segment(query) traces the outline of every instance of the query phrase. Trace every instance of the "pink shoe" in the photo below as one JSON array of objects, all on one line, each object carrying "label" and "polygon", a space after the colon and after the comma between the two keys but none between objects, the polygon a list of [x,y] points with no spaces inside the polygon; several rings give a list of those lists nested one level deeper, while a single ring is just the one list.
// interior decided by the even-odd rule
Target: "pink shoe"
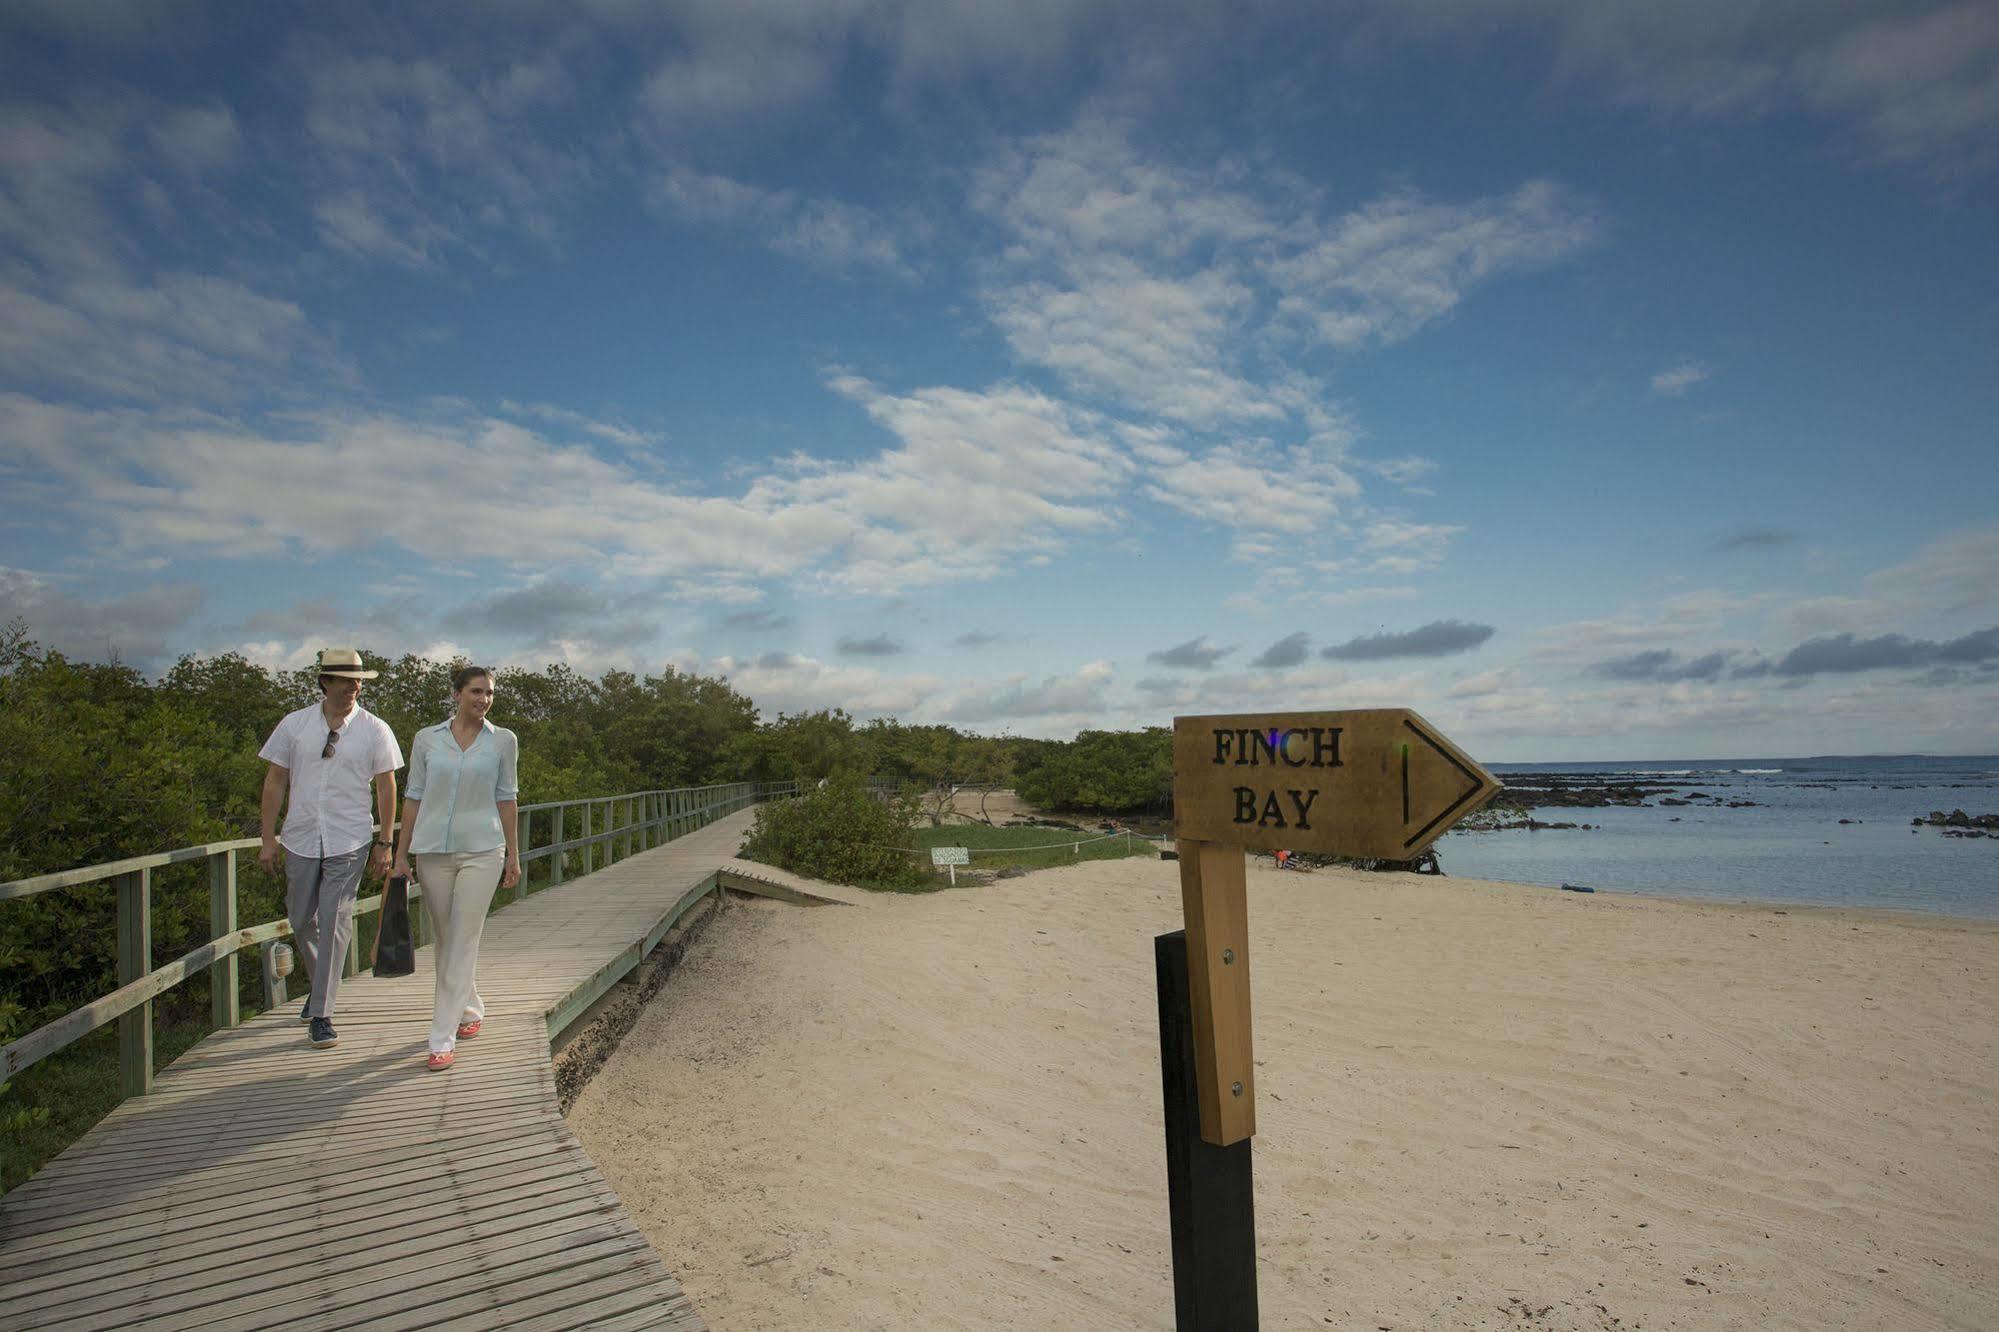
[{"label": "pink shoe", "polygon": [[456,1030],[456,1037],[461,1040],[470,1039],[477,1036],[480,1032],[482,1024],[482,1020],[475,1020],[468,1023],[461,1023]]},{"label": "pink shoe", "polygon": [[427,1068],[432,1071],[440,1071],[450,1068],[454,1061],[454,1054],[448,1050],[444,1052],[432,1052],[427,1059]]}]

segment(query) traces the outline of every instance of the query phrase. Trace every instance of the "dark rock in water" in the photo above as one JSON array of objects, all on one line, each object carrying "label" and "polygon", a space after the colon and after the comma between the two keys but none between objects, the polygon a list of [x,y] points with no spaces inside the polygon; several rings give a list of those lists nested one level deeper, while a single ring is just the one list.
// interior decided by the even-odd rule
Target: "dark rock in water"
[{"label": "dark rock in water", "polygon": [[1560,888],[1564,891],[1580,893],[1594,893],[1595,889],[1591,886],[1563,883]]},{"label": "dark rock in water", "polygon": [[1688,800],[1668,797],[1658,800],[1659,806],[1670,806],[1675,807],[1684,806],[1690,803]]},{"label": "dark rock in water", "polygon": [[1729,801],[1727,807],[1734,808],[1757,807],[1759,802],[1748,800],[1740,800],[1738,801]]},{"label": "dark rock in water", "polygon": [[1507,775],[1501,792],[1492,804],[1522,811],[1542,806],[1597,807],[1613,805],[1643,806],[1649,797],[1678,789],[1677,785],[1669,782],[1611,782],[1598,775],[1561,773],[1516,773]]},{"label": "dark rock in water", "polygon": [[1999,831],[1999,814],[1969,815],[1960,808],[1946,814],[1941,811],[1932,811],[1926,820],[1919,816],[1912,821],[1916,826],[1926,824],[1947,829],[1982,829]]},{"label": "dark rock in water", "polygon": [[1671,818],[1670,817],[1669,822],[1678,822],[1683,821],[1681,817],[1675,816]]},{"label": "dark rock in water", "polygon": [[1845,818],[1838,819],[1838,824],[1845,825],[1856,823],[1856,820]]}]

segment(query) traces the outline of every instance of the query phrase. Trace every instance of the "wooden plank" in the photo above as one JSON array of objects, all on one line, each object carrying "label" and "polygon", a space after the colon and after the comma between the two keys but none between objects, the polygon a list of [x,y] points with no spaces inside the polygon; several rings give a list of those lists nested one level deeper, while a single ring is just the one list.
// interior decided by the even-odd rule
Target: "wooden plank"
[{"label": "wooden plank", "polygon": [[[151,969],[151,869],[144,868],[118,876],[117,885],[117,967],[121,987],[145,980]],[[117,1017],[120,1094],[128,1097],[142,1095],[151,1088],[153,1079],[153,1010],[149,996]]]},{"label": "wooden plank", "polygon": [[861,891],[808,879],[753,862],[732,859],[724,862],[717,872],[721,885],[729,889],[805,906],[857,905],[862,899]]},{"label": "wooden plank", "polygon": [[617,1224],[614,1197],[611,1211],[584,1218],[580,1226],[571,1217],[540,1227],[529,1221],[510,1227],[503,1217],[482,1218],[475,1238],[452,1249],[423,1251],[406,1260],[385,1242],[378,1251],[365,1243],[353,1243],[363,1261],[357,1265],[340,1252],[314,1246],[325,1263],[245,1299],[207,1304],[184,1315],[145,1320],[148,1332],[206,1332],[210,1329],[265,1329],[298,1318],[314,1326],[338,1326],[358,1308],[375,1307],[422,1310],[441,1292],[450,1293],[476,1284],[488,1266],[507,1268],[571,1252],[643,1245],[643,1239]]},{"label": "wooden plank", "polygon": [[[366,1143],[370,1131],[379,1132],[381,1115],[399,1113],[403,1109],[392,1102],[348,1107],[337,1121],[317,1126],[303,1119],[244,1139],[213,1138],[165,1148],[154,1160],[141,1155],[122,1157],[102,1169],[63,1176],[64,1190],[78,1197],[86,1196],[94,1183],[121,1194],[145,1179],[197,1171],[206,1166],[242,1171],[284,1160],[307,1149],[324,1152],[348,1139]],[[534,1085],[518,1089],[511,1083],[499,1082],[494,1091],[475,1100],[469,1091],[450,1103],[440,1102],[409,1108],[409,1114],[442,1121],[451,1116],[464,1125],[481,1125],[535,1106],[548,1087],[538,1079]]]},{"label": "wooden plank", "polygon": [[591,1323],[592,1332],[643,1332],[648,1329],[664,1332],[690,1332],[705,1327],[692,1305],[683,1298],[679,1300],[657,1302],[620,1315],[594,1318]]},{"label": "wooden plank", "polygon": [[[235,850],[226,850],[209,857],[210,881],[210,933],[213,940],[232,936],[237,928],[237,859]],[[216,1029],[235,1027],[240,1020],[239,1003],[239,970],[235,949],[231,950],[210,965],[211,1021]]]},{"label": "wooden plank", "polygon": [[561,1332],[566,1329],[597,1326],[600,1319],[630,1312],[658,1302],[662,1297],[687,1300],[677,1282],[667,1285],[672,1279],[641,1265],[625,1271],[611,1273],[585,1285],[572,1284],[561,1290],[528,1296],[491,1313],[487,1325],[495,1329],[536,1330],[540,1332]]},{"label": "wooden plank", "polygon": [[[294,1151],[280,1154],[249,1171],[243,1168],[251,1163],[230,1161],[221,1170],[193,1168],[158,1176],[148,1185],[168,1184],[135,1196],[113,1189],[97,1197],[86,1197],[74,1216],[89,1213],[89,1220],[121,1215],[195,1214],[213,1204],[218,1185],[231,1192],[256,1183],[278,1188],[278,1181],[317,1181],[324,1187],[327,1180],[342,1177],[355,1166],[381,1162],[379,1141],[370,1156],[365,1135],[355,1134],[337,1150],[325,1153],[339,1168],[322,1177],[315,1168],[318,1158]],[[497,1137],[504,1128],[520,1126],[519,1112],[501,1113],[495,1108],[470,1125],[464,1136],[444,1139],[463,1147],[484,1137]],[[45,1213],[38,1217],[25,1217],[11,1228],[10,1239],[49,1230],[64,1217]],[[524,1161],[551,1154],[523,1145],[520,1156]],[[437,1167],[448,1171],[457,1167],[448,1155],[436,1161]],[[578,1158],[576,1169],[591,1169],[586,1158]],[[566,1133],[553,1118],[548,1122]],[[336,1206],[321,1199],[320,1206]],[[541,1129],[530,1130],[531,1140]]]},{"label": "wooden plank", "polygon": [[0,1050],[0,1068],[8,1078],[113,1020],[120,1020],[122,1049],[123,1018],[142,1008],[149,1014],[151,999],[195,973],[230,958],[233,967],[233,954],[245,947],[290,934],[290,923],[281,921],[237,932],[226,939],[217,939],[150,973],[126,979],[121,951],[120,988],[16,1040]]},{"label": "wooden plank", "polygon": [[322,1215],[308,1209],[276,1226],[258,1227],[256,1249],[245,1249],[240,1233],[220,1227],[180,1238],[170,1245],[132,1250],[106,1259],[91,1255],[68,1261],[54,1278],[21,1283],[19,1298],[34,1299],[45,1320],[93,1315],[107,1308],[130,1308],[157,1303],[164,1309],[192,1309],[215,1301],[225,1282],[246,1274],[255,1288],[285,1284],[286,1274],[302,1266],[324,1273],[327,1254],[351,1247],[365,1254],[441,1236],[444,1247],[463,1246],[480,1221],[501,1229],[524,1224],[543,1208],[560,1209],[580,1202],[615,1211],[618,1201],[600,1181],[587,1178],[558,1162],[535,1172],[518,1186],[497,1178],[480,1194],[461,1196],[445,1182],[428,1193],[398,1198],[395,1210]]},{"label": "wooden plank", "polygon": [[1244,852],[1238,846],[1181,839],[1179,844],[1197,1079],[1200,1097],[1202,1140],[1224,1147],[1255,1134],[1254,1071],[1251,1031],[1249,960]]},{"label": "wooden plank", "polygon": [[[700,1329],[701,1319],[556,1115],[546,1033],[550,1011],[646,953],[717,884],[716,865],[735,851],[747,819],[712,822],[713,801],[693,812],[708,826],[669,847],[642,848],[647,809],[632,801],[625,822],[592,819],[592,844],[630,835],[632,854],[553,901],[543,892],[496,915],[487,931],[479,981],[489,1009],[487,1030],[449,1074],[428,1074],[418,1061],[429,1016],[427,958],[409,984],[358,975],[343,990],[340,1047],[310,1051],[292,1010],[273,1011],[210,1036],[156,1082],[152,1096],[127,1102],[0,1206],[0,1324],[24,1317],[34,1326],[97,1327],[143,1318],[153,1327],[263,1327],[280,1320],[341,1327],[368,1321],[478,1319],[486,1327],[572,1326],[581,1321]],[[423,1145],[383,1158],[383,1124],[419,1129]],[[244,945],[246,931],[217,931],[220,947],[184,961],[211,966]],[[410,1289],[444,1291],[443,1303],[411,1307]]]},{"label": "wooden plank", "polygon": [[[456,1318],[504,1309],[542,1289],[570,1290],[600,1277],[635,1270],[649,1270],[658,1262],[641,1236],[633,1235],[626,1239],[601,1242],[590,1247],[558,1246],[554,1251],[492,1269],[482,1267],[459,1274],[439,1299],[414,1302],[405,1289],[355,1303],[343,1301],[337,1312],[328,1311],[322,1326],[330,1330],[366,1324],[380,1332],[411,1332]],[[263,1325],[255,1322],[210,1324],[219,1332],[262,1332]]]},{"label": "wooden plank", "polygon": [[[351,1153],[336,1169],[319,1168],[309,1177],[280,1178],[249,1194],[233,1183],[218,1183],[205,1190],[175,1190],[101,1214],[76,1212],[57,1218],[57,1224],[13,1238],[0,1253],[0,1276],[40,1263],[65,1246],[109,1247],[127,1243],[157,1244],[159,1224],[168,1221],[176,1227],[235,1226],[251,1217],[266,1217],[328,1192],[365,1204],[376,1195],[392,1196],[407,1188],[404,1179],[382,1173],[380,1151]],[[547,1157],[569,1157],[580,1149],[556,1120],[539,1140],[530,1129],[517,1136],[474,1145],[424,1140],[398,1151],[398,1165],[419,1175],[448,1168],[466,1178],[488,1167],[528,1170]]]},{"label": "wooden plank", "polygon": [[261,844],[258,838],[249,838],[200,845],[48,874],[0,884],[0,901],[66,888],[87,886],[116,879],[122,875],[205,859],[220,852],[255,848]]}]

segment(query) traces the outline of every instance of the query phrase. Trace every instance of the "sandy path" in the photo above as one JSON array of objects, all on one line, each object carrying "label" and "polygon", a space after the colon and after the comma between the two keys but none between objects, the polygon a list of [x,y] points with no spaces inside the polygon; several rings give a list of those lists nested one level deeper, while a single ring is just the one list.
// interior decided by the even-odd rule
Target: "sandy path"
[{"label": "sandy path", "polygon": [[[1250,885],[1259,1088],[1256,1181],[1263,1327],[1993,1328],[1999,1312],[1999,927],[1836,912],[1700,905],[1406,876],[1283,873],[1252,867]],[[755,902],[726,912],[576,1105],[571,1123],[716,1329],[1171,1328],[1172,1316],[1151,937],[1180,923],[1174,865],[1133,859],[1052,870],[969,890],[812,910]]]}]

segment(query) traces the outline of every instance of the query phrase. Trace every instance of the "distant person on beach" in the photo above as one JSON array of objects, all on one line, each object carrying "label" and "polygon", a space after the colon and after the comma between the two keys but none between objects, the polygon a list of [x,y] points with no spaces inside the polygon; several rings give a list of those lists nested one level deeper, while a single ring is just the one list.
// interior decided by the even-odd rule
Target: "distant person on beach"
[{"label": "distant person on beach", "polygon": [[425,909],[433,928],[436,977],[434,1016],[428,1039],[427,1067],[435,1071],[451,1067],[457,1041],[478,1036],[485,1008],[474,984],[477,958],[485,920],[496,889],[517,884],[522,873],[516,841],[518,740],[512,731],[493,725],[487,717],[495,694],[492,672],[483,667],[465,666],[453,672],[453,716],[413,737],[403,821],[393,872],[408,875],[413,859]]},{"label": "distant person on beach", "polygon": [[[286,876],[286,910],[296,945],[310,978],[310,991],[300,1013],[313,1047],[328,1048],[339,1040],[332,1022],[344,955],[353,937],[355,904],[364,869],[380,877],[388,865],[397,796],[395,773],[404,760],[390,726],[358,704],[362,681],[377,678],[354,649],[328,648],[318,655],[320,702],[286,715],[258,753],[268,764],[262,787],[260,866],[274,874],[282,863]],[[284,808],[282,836],[277,833],[279,809]]]}]

